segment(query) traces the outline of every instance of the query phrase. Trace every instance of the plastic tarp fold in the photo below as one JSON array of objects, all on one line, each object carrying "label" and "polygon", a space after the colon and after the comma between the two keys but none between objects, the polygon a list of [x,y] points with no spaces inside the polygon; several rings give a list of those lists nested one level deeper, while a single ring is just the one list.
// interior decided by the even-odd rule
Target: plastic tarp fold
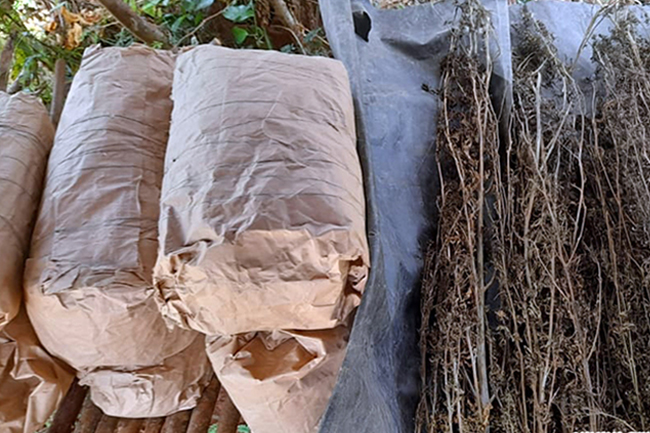
[{"label": "plastic tarp fold", "polygon": [[[343,62],[348,70],[356,109],[358,137],[368,204],[368,227],[372,266],[366,290],[351,333],[347,354],[329,406],[322,420],[321,433],[357,432],[388,433],[409,433],[413,431],[415,411],[419,396],[419,377],[420,359],[418,346],[420,285],[424,254],[435,233],[436,207],[439,185],[435,159],[435,141],[438,97],[432,92],[439,88],[441,59],[448,53],[448,35],[460,15],[452,1],[408,7],[400,10],[379,10],[364,0],[320,0],[320,6],[327,37],[335,57]],[[496,106],[507,106],[511,79],[508,11],[506,0],[487,0],[482,2],[491,13],[495,35],[489,48],[494,62],[493,88]]]},{"label": "plastic tarp fold", "polygon": [[29,245],[33,223],[38,208],[47,161],[54,135],[54,128],[42,103],[36,98],[22,93],[11,96],[0,91],[0,195],[2,202],[0,209],[0,284],[0,331],[4,328],[19,311],[22,300],[22,287],[23,267]]},{"label": "plastic tarp fold", "polygon": [[4,433],[33,433],[47,421],[65,395],[74,377],[69,368],[50,356],[40,345],[24,310],[22,310],[0,333],[0,431]]},{"label": "plastic tarp fold", "polygon": [[231,335],[254,331],[282,329],[328,329],[339,325],[359,304],[369,265],[365,226],[365,209],[361,169],[356,151],[353,110],[347,75],[342,63],[330,59],[288,55],[269,51],[234,50],[208,45],[195,48],[178,56],[173,89],[174,106],[161,200],[160,253],[155,273],[162,313],[174,322],[210,335]]},{"label": "plastic tarp fold", "polygon": [[[132,379],[134,388],[143,387],[142,382],[150,379],[154,390],[160,380],[157,376],[175,375],[164,364],[166,360],[184,351],[196,340],[198,334],[185,330],[168,328],[160,314],[153,297],[152,271],[157,255],[157,228],[164,156],[172,104],[170,98],[174,61],[171,53],[136,46],[126,49],[92,47],[86,50],[81,67],[75,77],[59,123],[47,171],[45,188],[25,274],[26,305],[31,321],[44,347],[79,371],[80,379],[97,369],[102,370],[102,380],[90,380],[93,396],[102,395],[104,386],[111,387],[110,370],[115,372],[114,380],[122,385]],[[157,393],[115,394],[128,400],[122,401],[95,399],[95,403],[108,413],[133,416],[132,407],[141,410],[137,416],[149,416],[148,409],[166,405],[184,407],[195,399],[195,392],[189,392],[203,372],[195,368],[193,377],[169,376],[174,384]],[[207,358],[193,356],[193,361],[209,369]],[[141,374],[136,370],[157,368],[155,374]],[[189,401],[178,400],[184,394]]]},{"label": "plastic tarp fold", "polygon": [[314,331],[277,331],[252,333],[229,337],[209,337],[207,347],[216,374],[253,432],[258,433],[304,433],[315,432],[336,381],[345,353],[349,332],[347,327],[342,325],[330,330]]}]

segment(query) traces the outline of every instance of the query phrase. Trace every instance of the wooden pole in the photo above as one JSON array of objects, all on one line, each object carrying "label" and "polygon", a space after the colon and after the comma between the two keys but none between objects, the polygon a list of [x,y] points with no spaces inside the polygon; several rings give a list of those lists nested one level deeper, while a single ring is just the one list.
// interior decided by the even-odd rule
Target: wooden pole
[{"label": "wooden pole", "polygon": [[78,379],[75,378],[66,396],[57,411],[51,425],[47,431],[47,433],[70,433],[72,430],[85,398],[88,391],[87,387],[80,386],[78,383]]},{"label": "wooden pole", "polygon": [[52,99],[50,109],[50,116],[55,127],[58,125],[63,107],[66,94],[65,89],[66,85],[65,81],[66,63],[64,59],[57,59],[55,65],[52,94]]}]

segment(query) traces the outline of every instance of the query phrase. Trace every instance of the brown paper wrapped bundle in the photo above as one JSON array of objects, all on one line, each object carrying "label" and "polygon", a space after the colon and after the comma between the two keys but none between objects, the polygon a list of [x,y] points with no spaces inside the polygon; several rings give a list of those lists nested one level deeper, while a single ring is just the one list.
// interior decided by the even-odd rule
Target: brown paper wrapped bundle
[{"label": "brown paper wrapped bundle", "polygon": [[[80,384],[90,386],[91,400],[108,415],[130,418],[163,417],[181,410],[191,409],[195,407],[201,394],[212,375],[212,370],[206,360],[204,336],[197,334],[194,342],[180,353],[165,359],[161,365],[141,369],[136,371],[96,370],[84,376]],[[170,396],[163,399],[157,398],[161,395]],[[179,384],[184,384],[184,388],[179,390]]]},{"label": "brown paper wrapped bundle", "polygon": [[315,331],[281,331],[250,333],[231,337],[209,337],[207,346],[208,354],[219,380],[254,433],[314,433],[325,410],[334,387],[344,358],[349,332],[344,325],[331,330]]},{"label": "brown paper wrapped bundle", "polygon": [[21,93],[12,96],[0,91],[0,195],[2,202],[0,209],[0,293],[0,331],[18,314],[21,303],[23,267],[27,252],[34,220],[38,208],[47,161],[54,136],[54,128],[43,105],[37,98]]},{"label": "brown paper wrapped bundle", "polygon": [[[136,371],[158,366],[160,375],[171,374],[163,365],[167,359],[185,351],[197,337],[197,333],[168,328],[159,313],[153,297],[152,272],[157,252],[157,225],[165,148],[168,135],[171,106],[170,96],[174,61],[171,54],[141,46],[125,49],[92,47],[86,51],[80,70],[76,75],[61,117],[49,163],[43,201],[36,225],[25,276],[27,310],[41,342],[48,350],[78,370],[81,378],[94,370],[114,371],[122,385],[129,376],[135,386],[140,386],[143,376]],[[138,399],[115,403],[115,408],[95,401],[106,412],[118,415],[131,404],[142,408],[141,416],[148,416],[147,410],[171,402],[179,408],[187,406],[178,397],[197,387],[196,377],[184,377],[164,393],[138,394]],[[110,381],[91,382],[93,387],[109,386]],[[93,396],[101,394],[102,390],[92,389]],[[205,364],[207,358],[192,361]]]},{"label": "brown paper wrapped bundle", "polygon": [[74,377],[71,370],[52,357],[41,347],[25,313],[23,309],[0,333],[0,433],[34,433],[47,421],[65,395]]},{"label": "brown paper wrapped bundle", "polygon": [[365,207],[361,171],[356,146],[353,106],[346,71],[340,62],[329,59],[287,55],[278,52],[234,50],[213,46],[202,46],[178,56],[174,79],[174,105],[161,202],[160,237],[161,248],[155,272],[163,314],[178,324],[212,335],[232,335],[252,331],[282,329],[330,329],[340,324],[359,303],[369,264],[365,227]]}]

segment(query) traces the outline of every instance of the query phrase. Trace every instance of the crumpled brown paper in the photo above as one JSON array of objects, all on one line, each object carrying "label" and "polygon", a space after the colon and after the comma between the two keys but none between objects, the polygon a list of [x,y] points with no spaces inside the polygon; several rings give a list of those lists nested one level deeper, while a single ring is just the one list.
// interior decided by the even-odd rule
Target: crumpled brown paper
[{"label": "crumpled brown paper", "polygon": [[[107,415],[130,418],[161,417],[167,416],[181,410],[191,409],[195,407],[202,392],[212,375],[212,370],[205,353],[205,338],[198,333],[194,342],[187,348],[178,354],[165,359],[162,365],[144,368],[136,371],[96,370],[84,376],[80,384],[90,386],[91,400]],[[179,384],[184,384],[184,388],[179,391]]]},{"label": "crumpled brown paper", "polygon": [[251,331],[281,329],[327,329],[337,326],[358,305],[365,283],[369,261],[365,227],[365,206],[360,165],[356,149],[354,114],[347,75],[342,63],[331,59],[289,55],[268,51],[234,50],[213,46],[200,46],[178,56],[173,89],[174,106],[161,200],[160,235],[161,248],[155,272],[162,313],[177,324],[209,334],[231,335]]},{"label": "crumpled brown paper", "polygon": [[207,342],[208,355],[219,380],[253,432],[258,433],[313,433],[317,431],[319,421],[327,405],[337,379],[344,358],[349,332],[344,325],[331,330],[315,331],[281,331],[250,333],[231,337],[208,337]]},{"label": "crumpled brown paper", "polygon": [[38,208],[47,161],[54,135],[54,128],[42,103],[35,97],[20,93],[11,96],[0,91],[0,195],[2,202],[0,209],[0,283],[0,331],[4,328],[18,312],[22,301],[22,285],[23,267],[26,256],[34,220]]},{"label": "crumpled brown paper", "polygon": [[[64,360],[79,371],[80,378],[98,369],[103,370],[101,381],[91,381],[92,395],[97,396],[112,392],[109,378],[111,370],[115,372],[114,380],[123,384],[125,375],[132,374],[134,383],[151,380],[153,389],[162,380],[174,384],[160,392],[148,394],[152,401],[147,402],[144,394],[137,397],[143,416],[149,416],[145,410],[171,401],[184,409],[195,397],[181,398],[196,382],[196,377],[181,377],[161,366],[156,375],[169,376],[165,380],[142,373],[151,367],[160,366],[190,346],[197,337],[196,333],[178,329],[169,329],[160,315],[153,297],[152,269],[156,260],[160,186],[172,104],[170,98],[174,60],[170,53],[139,46],[128,48],[89,48],[75,77],[59,123],[49,163],[43,200],[33,236],[31,250],[25,273],[25,290],[27,310],[40,340],[50,353]],[[119,403],[116,407],[104,404],[103,409],[117,416],[128,416],[130,409],[128,404]]]},{"label": "crumpled brown paper", "polygon": [[41,347],[24,310],[19,313],[0,333],[0,433],[33,433],[45,423],[62,400],[71,384],[74,376],[70,369],[53,358]]}]

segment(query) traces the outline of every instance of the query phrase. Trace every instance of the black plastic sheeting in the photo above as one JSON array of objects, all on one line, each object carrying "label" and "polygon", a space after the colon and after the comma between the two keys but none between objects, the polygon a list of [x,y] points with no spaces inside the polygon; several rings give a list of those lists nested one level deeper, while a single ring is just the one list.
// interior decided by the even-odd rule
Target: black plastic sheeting
[{"label": "black plastic sheeting", "polygon": [[[436,206],[439,184],[435,161],[435,139],[438,98],[430,91],[439,88],[441,59],[448,53],[448,35],[459,13],[452,1],[409,7],[399,10],[378,10],[365,0],[320,0],[324,24],[333,55],[347,66],[355,101],[360,153],[364,170],[368,208],[368,222],[372,259],[370,280],[355,322],[346,357],[336,388],[321,424],[320,433],[412,433],[419,391],[419,371],[421,363],[418,346],[420,282],[424,253],[435,232]],[[524,6],[554,34],[559,56],[569,64],[575,63],[574,76],[583,90],[588,104],[593,94],[592,78],[595,71],[590,42],[595,35],[610,33],[611,18],[593,19],[600,6],[560,1],[539,1]],[[516,42],[517,36],[510,24],[519,22],[524,7],[507,5],[506,0],[484,0],[483,4],[491,13],[494,32],[490,53],[494,67],[491,88],[493,103],[500,116],[502,140],[507,133],[507,114],[511,99],[511,41]],[[648,31],[647,7],[629,7],[641,19],[644,32]]]},{"label": "black plastic sheeting", "polygon": [[[321,423],[320,433],[413,433],[415,411],[419,397],[419,373],[421,362],[418,348],[420,311],[419,300],[423,255],[434,234],[439,183],[435,159],[435,143],[438,97],[431,92],[439,87],[441,59],[448,53],[449,32],[458,16],[457,7],[450,2],[409,7],[401,10],[378,10],[365,0],[321,0],[321,10],[328,39],[335,57],[343,62],[348,70],[356,106],[359,147],[365,177],[372,265],[370,279],[354,324],[347,355],[329,406]],[[483,3],[491,12],[495,35],[490,52],[494,63],[493,89],[498,101],[506,94],[510,81],[510,56],[500,56],[501,52],[510,53],[507,4],[504,0],[490,0]]]}]

